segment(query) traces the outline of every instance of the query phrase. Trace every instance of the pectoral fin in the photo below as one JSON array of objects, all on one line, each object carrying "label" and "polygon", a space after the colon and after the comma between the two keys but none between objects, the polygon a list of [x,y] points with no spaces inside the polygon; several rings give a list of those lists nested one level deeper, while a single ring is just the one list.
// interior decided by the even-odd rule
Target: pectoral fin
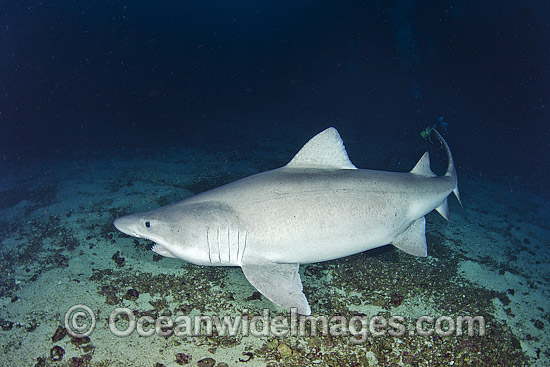
[{"label": "pectoral fin", "polygon": [[307,300],[303,292],[303,288],[298,270],[300,264],[288,264],[268,263],[266,264],[242,265],[242,269],[247,279],[260,293],[273,302],[283,308],[288,310],[293,307],[297,308],[298,313],[304,315],[311,315],[311,310]]},{"label": "pectoral fin", "polygon": [[426,218],[422,217],[412,223],[409,227],[396,237],[392,243],[395,247],[407,253],[415,256],[426,257],[427,255],[427,248],[425,234],[425,219]]}]

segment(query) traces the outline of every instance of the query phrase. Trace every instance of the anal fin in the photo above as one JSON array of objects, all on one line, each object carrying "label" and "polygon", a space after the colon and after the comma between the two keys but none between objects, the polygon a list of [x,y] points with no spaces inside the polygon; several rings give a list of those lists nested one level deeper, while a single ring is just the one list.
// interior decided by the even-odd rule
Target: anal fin
[{"label": "anal fin", "polygon": [[437,212],[443,216],[446,220],[449,220],[450,218],[450,213],[449,211],[447,199],[445,199],[442,204],[435,208]]},{"label": "anal fin", "polygon": [[267,298],[284,309],[297,308],[298,313],[304,315],[311,315],[311,310],[307,300],[303,292],[303,288],[298,270],[300,265],[296,263],[286,263],[282,264],[276,263],[264,263],[266,264],[243,265],[241,266],[245,276],[250,283],[262,294]]}]

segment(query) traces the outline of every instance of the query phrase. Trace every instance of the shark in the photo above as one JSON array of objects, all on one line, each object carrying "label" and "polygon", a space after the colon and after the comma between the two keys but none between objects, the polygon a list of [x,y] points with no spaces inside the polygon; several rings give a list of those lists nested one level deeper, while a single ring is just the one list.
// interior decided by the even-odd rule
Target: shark
[{"label": "shark", "polygon": [[294,309],[301,315],[311,315],[311,308],[304,293],[298,265],[333,260],[390,244],[410,255],[426,257],[425,215],[434,210],[449,220],[447,197],[453,192],[460,203],[455,165],[448,145],[438,132],[434,130],[448,156],[448,165],[445,175],[438,176],[431,171],[428,151],[424,154],[409,172],[393,172],[357,168],[350,160],[338,131],[332,126],[311,138],[285,166],[256,174],[190,197],[178,202],[149,211],[126,215],[114,220],[114,227],[127,235],[153,241],[152,251],[166,257],[181,259],[200,266],[240,266],[247,280],[265,297],[284,309]]}]

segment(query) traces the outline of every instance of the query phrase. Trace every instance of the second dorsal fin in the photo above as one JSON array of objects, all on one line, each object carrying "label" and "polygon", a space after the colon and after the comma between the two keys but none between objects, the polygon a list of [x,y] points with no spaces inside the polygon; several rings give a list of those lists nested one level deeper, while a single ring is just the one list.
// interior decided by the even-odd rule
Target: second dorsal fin
[{"label": "second dorsal fin", "polygon": [[425,152],[414,167],[410,172],[411,173],[423,176],[431,177],[435,177],[436,176],[433,172],[430,167],[430,163],[429,154],[428,152]]}]

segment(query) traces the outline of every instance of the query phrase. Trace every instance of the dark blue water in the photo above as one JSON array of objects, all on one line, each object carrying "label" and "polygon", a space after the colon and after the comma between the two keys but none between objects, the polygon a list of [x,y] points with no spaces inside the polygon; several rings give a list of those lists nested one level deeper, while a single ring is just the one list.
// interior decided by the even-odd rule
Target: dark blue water
[{"label": "dark blue water", "polygon": [[[416,145],[418,133],[443,115],[449,124],[449,137],[461,168],[498,175],[519,176],[542,184],[548,181],[543,168],[548,165],[549,111],[549,5],[544,2],[510,2],[503,6],[500,2],[446,1],[436,3],[419,1],[371,2],[350,1],[343,4],[328,1],[258,4],[249,1],[223,5],[216,2],[139,1],[85,2],[55,1],[51,2],[18,1],[2,6],[0,85],[1,155],[10,163],[29,156],[49,156],[61,151],[95,151],[114,146],[156,145],[176,142],[196,145],[235,146],[241,140],[268,137],[275,125],[283,129],[305,128],[299,139],[303,140],[331,124],[360,142],[375,134],[385,138],[385,144],[404,140]],[[218,124],[231,126],[216,132]]]}]

